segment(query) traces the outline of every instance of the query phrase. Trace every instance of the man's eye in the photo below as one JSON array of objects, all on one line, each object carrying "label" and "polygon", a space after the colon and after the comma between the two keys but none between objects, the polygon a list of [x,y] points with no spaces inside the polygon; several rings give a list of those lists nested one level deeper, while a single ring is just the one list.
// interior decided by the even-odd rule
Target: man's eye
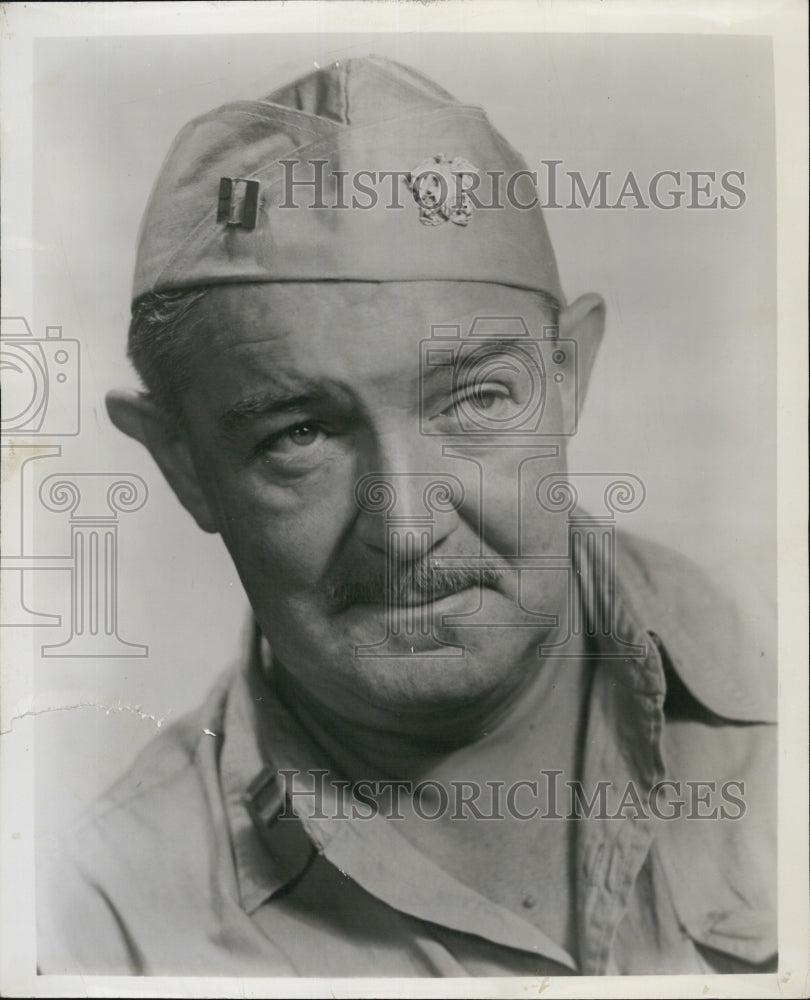
[{"label": "man's eye", "polygon": [[261,448],[265,453],[289,453],[296,449],[303,449],[311,447],[319,442],[326,436],[322,427],[316,423],[310,422],[302,422],[273,434],[262,443]]},{"label": "man's eye", "polygon": [[464,400],[465,405],[468,405],[477,410],[490,410],[496,406],[507,397],[503,394],[491,390],[485,391],[475,392]]},{"label": "man's eye", "polygon": [[320,428],[312,424],[300,424],[286,432],[290,441],[299,446],[305,447],[315,443],[322,432]]},{"label": "man's eye", "polygon": [[472,390],[454,400],[449,406],[439,413],[439,417],[448,416],[456,416],[460,413],[491,412],[509,401],[511,397],[509,391],[505,389],[489,388],[480,387]]}]

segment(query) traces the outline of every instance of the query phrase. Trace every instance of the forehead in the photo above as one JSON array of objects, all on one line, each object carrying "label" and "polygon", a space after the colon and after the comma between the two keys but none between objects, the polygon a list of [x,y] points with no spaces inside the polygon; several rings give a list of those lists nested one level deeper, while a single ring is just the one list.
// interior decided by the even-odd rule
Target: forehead
[{"label": "forehead", "polygon": [[438,332],[443,336],[457,327],[460,337],[467,337],[474,323],[477,331],[497,336],[499,327],[514,329],[514,320],[523,320],[530,335],[539,337],[550,318],[535,293],[496,284],[473,282],[419,281],[415,282],[311,282],[250,284],[212,287],[201,302],[201,313],[195,336],[196,353],[225,365],[245,356],[262,354],[282,366],[321,368],[355,366],[358,373],[365,367],[387,361],[405,363],[410,355],[416,363],[419,342]]}]

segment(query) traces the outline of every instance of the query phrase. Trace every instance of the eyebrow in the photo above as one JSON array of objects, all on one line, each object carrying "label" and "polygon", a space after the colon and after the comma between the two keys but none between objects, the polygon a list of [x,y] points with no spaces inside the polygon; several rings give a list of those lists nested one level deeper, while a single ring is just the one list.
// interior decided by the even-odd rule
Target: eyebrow
[{"label": "eyebrow", "polygon": [[[255,419],[285,412],[292,412],[323,404],[328,399],[345,401],[345,391],[329,382],[305,379],[294,379],[289,386],[276,385],[239,400],[222,413],[218,419],[218,425],[225,435],[232,435]],[[477,359],[502,354],[516,354],[530,338],[499,339],[494,340],[482,338],[480,345],[469,339],[460,342],[461,346],[471,345],[473,350],[464,354],[463,358],[457,353],[454,365],[432,366],[422,372],[422,382],[429,382],[456,370],[462,361],[467,362],[472,355]],[[442,348],[442,341],[437,340],[435,347]],[[460,343],[454,340],[450,346],[457,347]]]},{"label": "eyebrow", "polygon": [[309,380],[297,380],[289,387],[275,386],[244,398],[235,403],[222,413],[218,419],[219,428],[227,435],[232,435],[255,419],[281,413],[299,410],[318,404],[322,404],[325,400],[336,395],[328,383]]}]

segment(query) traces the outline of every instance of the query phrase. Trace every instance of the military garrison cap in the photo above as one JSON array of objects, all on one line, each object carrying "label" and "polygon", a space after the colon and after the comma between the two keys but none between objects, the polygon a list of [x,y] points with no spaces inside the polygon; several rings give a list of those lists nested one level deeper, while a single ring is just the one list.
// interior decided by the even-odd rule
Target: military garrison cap
[{"label": "military garrison cap", "polygon": [[149,293],[224,283],[321,280],[376,281],[445,280],[491,282],[545,292],[563,302],[554,255],[525,161],[491,125],[481,107],[464,105],[420,73],[389,60],[373,57],[338,62],[312,73],[262,99],[229,103],[197,118],[180,130],[154,186],[141,226],[132,300]]}]

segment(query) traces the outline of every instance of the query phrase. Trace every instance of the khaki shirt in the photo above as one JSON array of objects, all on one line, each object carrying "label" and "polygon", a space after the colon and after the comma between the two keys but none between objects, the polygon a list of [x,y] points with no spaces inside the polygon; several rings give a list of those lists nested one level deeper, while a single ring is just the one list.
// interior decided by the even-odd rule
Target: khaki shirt
[{"label": "khaki shirt", "polygon": [[[764,656],[745,641],[733,612],[691,564],[660,546],[625,537],[618,553],[616,595],[617,632],[645,650],[640,655],[599,660],[590,691],[581,780],[586,791],[608,780],[614,804],[629,781],[644,795],[663,779],[675,782],[683,799],[686,781],[745,782],[740,818],[700,818],[723,801],[703,788],[704,800],[669,820],[630,808],[614,819],[583,818],[577,823],[573,891],[577,917],[578,954],[570,955],[532,924],[458,881],[417,850],[388,818],[343,819],[329,806],[341,779],[277,696],[261,669],[258,638],[245,665],[224,675],[203,707],[154,739],[127,774],[65,838],[62,852],[46,866],[38,908],[40,970],[45,973],[267,976],[457,976],[752,972],[775,968],[775,811],[776,751],[774,719],[775,683]],[[324,773],[321,809],[295,789],[312,788],[311,770]],[[292,780],[286,809],[280,770],[305,772]],[[526,891],[543,892],[526,871]]]}]

